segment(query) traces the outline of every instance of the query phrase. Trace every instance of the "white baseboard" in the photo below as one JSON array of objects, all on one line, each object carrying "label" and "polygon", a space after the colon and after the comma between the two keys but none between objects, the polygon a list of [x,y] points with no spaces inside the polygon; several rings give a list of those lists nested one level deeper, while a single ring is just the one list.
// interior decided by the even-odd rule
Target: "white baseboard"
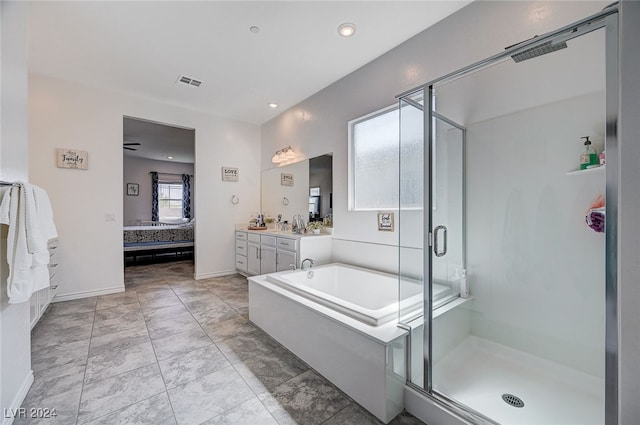
[{"label": "white baseboard", "polygon": [[124,286],[114,286],[116,287],[104,288],[96,290],[84,291],[73,292],[64,294],[56,294],[52,302],[56,302],[67,301],[71,300],[91,297],[111,294],[118,293],[126,291],[125,290]]},{"label": "white baseboard", "polygon": [[[5,414],[11,411],[17,412],[21,406],[30,388],[34,381],[33,371],[29,370],[28,374],[25,378],[18,392],[14,398],[10,406],[7,406],[4,410]],[[6,417],[6,415],[3,415],[1,425],[11,425],[14,421],[15,417]]]},{"label": "white baseboard", "polygon": [[238,274],[238,271],[235,269],[230,269],[232,270],[228,270],[217,272],[206,273],[194,274],[194,279],[197,280],[209,278],[228,276],[231,275]]}]

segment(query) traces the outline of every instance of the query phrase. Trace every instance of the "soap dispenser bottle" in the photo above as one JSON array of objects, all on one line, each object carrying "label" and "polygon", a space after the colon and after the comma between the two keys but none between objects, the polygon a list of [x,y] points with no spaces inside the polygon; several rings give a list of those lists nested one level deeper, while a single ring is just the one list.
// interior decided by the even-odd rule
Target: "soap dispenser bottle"
[{"label": "soap dispenser bottle", "polygon": [[581,137],[581,139],[586,139],[584,142],[584,150],[580,158],[580,169],[582,170],[586,169],[590,166],[599,164],[599,159],[597,153],[591,145],[591,141],[589,140],[589,136]]}]

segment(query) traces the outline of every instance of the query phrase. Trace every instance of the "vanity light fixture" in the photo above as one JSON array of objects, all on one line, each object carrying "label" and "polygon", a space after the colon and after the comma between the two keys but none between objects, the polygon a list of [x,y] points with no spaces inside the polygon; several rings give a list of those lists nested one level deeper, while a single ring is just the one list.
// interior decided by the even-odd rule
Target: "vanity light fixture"
[{"label": "vanity light fixture", "polygon": [[278,104],[276,103],[268,103],[267,105],[268,107],[273,109],[278,108]]},{"label": "vanity light fixture", "polygon": [[337,29],[339,35],[343,37],[350,37],[354,35],[356,31],[356,27],[355,24],[351,23],[344,23],[340,25],[339,24],[338,31]]},{"label": "vanity light fixture", "polygon": [[272,158],[272,163],[274,163],[278,164],[295,158],[297,156],[291,147],[292,146],[288,146],[284,148],[277,151],[276,152]]}]

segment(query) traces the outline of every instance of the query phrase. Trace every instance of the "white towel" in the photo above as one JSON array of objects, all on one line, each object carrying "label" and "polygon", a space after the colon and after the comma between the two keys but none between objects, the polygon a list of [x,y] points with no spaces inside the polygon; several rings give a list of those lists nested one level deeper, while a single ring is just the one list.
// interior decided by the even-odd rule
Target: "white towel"
[{"label": "white towel", "polygon": [[4,193],[0,207],[0,223],[9,225],[7,241],[7,261],[9,265],[9,277],[7,283],[7,291],[10,303],[18,303],[28,301],[32,293],[49,286],[49,275],[48,271],[49,257],[47,246],[48,240],[57,236],[49,198],[44,190],[36,186],[26,183],[20,183]]}]

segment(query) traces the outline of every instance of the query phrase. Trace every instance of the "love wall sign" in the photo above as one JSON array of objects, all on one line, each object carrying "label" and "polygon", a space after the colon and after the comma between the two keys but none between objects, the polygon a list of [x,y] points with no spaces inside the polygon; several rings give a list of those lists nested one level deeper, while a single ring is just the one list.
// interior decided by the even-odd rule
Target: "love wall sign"
[{"label": "love wall sign", "polygon": [[238,168],[228,167],[222,167],[222,181],[233,182],[238,182],[239,180],[239,172]]}]

